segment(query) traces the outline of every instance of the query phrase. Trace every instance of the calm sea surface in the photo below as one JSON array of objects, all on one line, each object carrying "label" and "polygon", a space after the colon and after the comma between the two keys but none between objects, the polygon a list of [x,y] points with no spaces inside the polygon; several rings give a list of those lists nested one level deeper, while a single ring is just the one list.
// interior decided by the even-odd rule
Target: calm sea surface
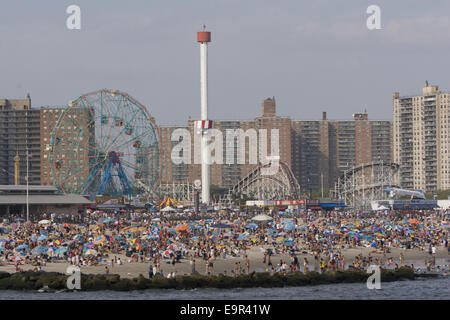
[{"label": "calm sea surface", "polygon": [[88,292],[75,292],[47,293],[12,291],[0,291],[0,300],[9,299],[24,299],[67,300],[75,299],[80,300],[106,299],[121,300],[127,299],[134,300],[174,300],[216,299],[235,300],[250,299],[273,300],[326,299],[353,299],[357,300],[374,299],[430,299],[435,300],[450,299],[450,277],[434,279],[381,283],[381,290],[368,290],[365,284],[338,284],[284,288],[261,288],[239,289],[206,289],[184,290],[163,289],[125,292],[104,291]]}]

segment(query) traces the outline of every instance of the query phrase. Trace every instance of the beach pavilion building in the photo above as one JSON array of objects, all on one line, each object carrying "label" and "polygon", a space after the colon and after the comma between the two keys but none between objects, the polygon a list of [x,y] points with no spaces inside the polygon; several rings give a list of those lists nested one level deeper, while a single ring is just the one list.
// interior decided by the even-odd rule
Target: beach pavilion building
[{"label": "beach pavilion building", "polygon": [[[29,213],[33,215],[36,214],[46,213],[65,214],[75,214],[82,210],[84,210],[95,203],[80,195],[70,194],[60,194],[55,186],[31,185],[28,186]],[[21,215],[25,216],[26,212],[27,196],[27,185],[0,185],[0,216],[6,216],[10,214]]]}]

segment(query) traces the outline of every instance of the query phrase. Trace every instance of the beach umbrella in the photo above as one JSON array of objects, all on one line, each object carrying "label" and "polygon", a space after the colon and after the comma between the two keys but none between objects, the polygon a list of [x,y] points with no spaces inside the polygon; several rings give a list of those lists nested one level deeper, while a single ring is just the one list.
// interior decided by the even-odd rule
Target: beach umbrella
[{"label": "beach umbrella", "polygon": [[68,251],[68,249],[64,247],[60,248],[59,248],[55,250],[55,253],[58,254],[63,254]]},{"label": "beach umbrella", "polygon": [[8,242],[11,240],[5,239],[0,239],[0,242]]},{"label": "beach umbrella", "polygon": [[166,230],[168,231],[166,232],[175,233],[176,233],[176,230],[172,228],[170,228]]},{"label": "beach umbrella", "polygon": [[245,233],[241,234],[238,238],[238,240],[242,240],[249,236],[249,234],[248,233]]},{"label": "beach umbrella", "polygon": [[421,222],[420,221],[416,219],[411,219],[413,220],[409,220],[408,223],[413,224],[420,224]]},{"label": "beach umbrella", "polygon": [[188,229],[188,226],[184,225],[179,225],[175,228],[177,229],[175,230],[184,231]]},{"label": "beach umbrella", "polygon": [[197,240],[200,238],[197,236],[195,236],[190,239],[192,240]]},{"label": "beach umbrella", "polygon": [[255,224],[253,223],[252,223],[248,224],[246,226],[247,229],[255,229],[259,227]]},{"label": "beach umbrella", "polygon": [[107,239],[103,236],[102,236],[95,238],[93,243],[96,244],[103,244],[106,240]]},{"label": "beach umbrella", "polygon": [[92,249],[89,249],[85,251],[84,254],[84,255],[88,256],[89,255],[97,255],[97,251]]},{"label": "beach umbrella", "polygon": [[265,214],[259,214],[252,218],[253,221],[268,221],[273,220],[273,218]]},{"label": "beach umbrella", "polygon": [[25,219],[18,217],[20,218],[16,218],[15,221],[17,222],[21,222],[25,221]]},{"label": "beach umbrella", "polygon": [[291,224],[286,224],[283,228],[287,231],[292,231],[296,229],[295,225]]},{"label": "beach umbrella", "polygon": [[147,239],[152,240],[159,239],[159,236],[155,235],[149,235],[148,234]]},{"label": "beach umbrella", "polygon": [[38,246],[40,247],[36,247],[32,250],[32,254],[34,255],[37,255],[45,253],[48,251],[48,248],[44,246]]},{"label": "beach umbrella", "polygon": [[233,228],[233,226],[227,224],[221,223],[216,224],[210,225],[210,228],[221,228],[219,229]]},{"label": "beach umbrella", "polygon": [[49,224],[52,223],[48,220],[44,220],[46,219],[39,221],[38,223],[41,225]]},{"label": "beach umbrella", "polygon": [[18,250],[27,250],[29,249],[28,245],[22,244],[23,245],[19,245],[18,247],[15,248]]},{"label": "beach umbrella", "polygon": [[166,207],[160,210],[162,212],[176,212],[176,209],[173,208],[169,206]]},{"label": "beach umbrella", "polygon": [[41,241],[46,240],[48,237],[46,235],[42,235],[36,240]]},{"label": "beach umbrella", "polygon": [[285,241],[285,245],[290,246],[294,245],[296,243],[293,241]]}]

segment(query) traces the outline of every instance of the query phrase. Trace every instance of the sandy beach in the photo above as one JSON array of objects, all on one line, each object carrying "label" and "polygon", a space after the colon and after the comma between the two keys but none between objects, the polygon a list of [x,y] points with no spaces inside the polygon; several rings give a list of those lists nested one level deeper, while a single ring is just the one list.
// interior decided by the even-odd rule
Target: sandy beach
[{"label": "sandy beach", "polygon": [[[384,258],[383,254],[377,253],[371,248],[344,249],[343,253],[347,266],[359,254],[366,256],[370,253],[375,258],[382,258],[385,260],[392,257],[395,263],[400,264],[399,255],[403,253],[406,265],[414,264],[414,268],[424,268],[424,260],[431,257],[427,252],[414,249],[409,250],[394,248]],[[134,278],[141,274],[148,278],[148,269],[151,264],[149,261],[141,262],[128,262],[128,258],[124,255],[119,254],[110,256],[119,258],[125,263],[121,265],[108,266],[110,274],[118,274],[123,278]],[[225,260],[221,257],[215,259],[213,274],[226,274],[230,275],[236,262],[240,262],[243,269],[244,263],[244,258],[242,253],[239,257],[235,257],[227,256]],[[175,272],[179,275],[190,275],[192,270],[189,259],[183,259],[173,267],[168,258],[161,261],[161,271],[166,275],[170,272]],[[250,263],[250,272],[264,272],[268,265],[263,263],[263,251],[261,247],[251,249],[246,252]],[[65,273],[69,263],[63,261],[59,262],[48,263],[41,267],[43,271]],[[80,269],[83,274],[104,274],[106,263],[96,266],[81,266]],[[436,265],[449,265],[449,258],[446,248],[438,248],[436,255]],[[276,254],[271,257],[273,265],[276,266],[283,260],[283,262],[289,263],[291,257],[287,254]],[[201,274],[205,274],[206,266],[206,262],[201,259],[196,259],[196,271]],[[301,262],[305,257],[308,258],[310,270],[314,270],[314,257],[310,254],[296,254]],[[11,273],[15,273],[15,267],[12,265],[0,266],[0,271],[5,271]],[[25,271],[35,269],[30,265],[22,265],[21,269]]]}]

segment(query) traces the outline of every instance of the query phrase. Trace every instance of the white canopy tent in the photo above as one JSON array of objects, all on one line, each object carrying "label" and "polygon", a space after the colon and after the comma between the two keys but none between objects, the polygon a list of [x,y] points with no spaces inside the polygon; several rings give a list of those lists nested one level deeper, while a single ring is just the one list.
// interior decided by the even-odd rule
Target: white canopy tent
[{"label": "white canopy tent", "polygon": [[260,214],[252,218],[253,221],[268,221],[273,220],[273,218],[265,214]]}]

